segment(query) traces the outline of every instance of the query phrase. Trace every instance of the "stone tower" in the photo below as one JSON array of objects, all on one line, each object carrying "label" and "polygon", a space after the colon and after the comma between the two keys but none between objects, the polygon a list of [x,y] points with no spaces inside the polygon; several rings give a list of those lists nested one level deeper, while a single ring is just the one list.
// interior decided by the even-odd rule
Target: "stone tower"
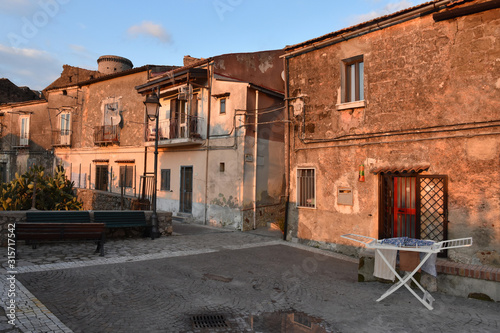
[{"label": "stone tower", "polygon": [[105,55],[100,57],[99,57],[97,61],[98,65],[98,71],[103,74],[111,74],[131,69],[133,68],[132,62],[128,59],[119,56],[109,55]]}]

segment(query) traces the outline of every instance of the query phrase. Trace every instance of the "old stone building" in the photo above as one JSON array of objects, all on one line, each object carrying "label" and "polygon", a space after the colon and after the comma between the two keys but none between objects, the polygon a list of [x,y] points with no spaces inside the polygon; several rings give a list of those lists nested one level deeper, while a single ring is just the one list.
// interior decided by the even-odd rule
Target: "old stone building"
[{"label": "old stone building", "polygon": [[0,78],[0,104],[20,102],[26,101],[37,100],[41,99],[41,92],[34,91],[27,87],[19,87],[6,78]]},{"label": "old stone building", "polygon": [[[0,157],[0,176],[2,181],[9,181],[13,179],[16,172],[20,174],[26,172],[28,167],[35,165],[42,165],[51,173],[56,161],[54,153],[54,148],[60,145],[61,137],[67,138],[70,134],[65,127],[61,129],[60,114],[66,114],[77,107],[78,92],[77,83],[99,75],[98,72],[65,65],[64,64],[61,76],[44,89],[42,100],[32,92],[22,100],[8,100],[11,102],[0,105],[1,146]],[[57,90],[56,94],[50,93]],[[66,87],[65,90],[58,87]]]},{"label": "old stone building", "polygon": [[[52,145],[56,164],[63,165],[77,188],[108,192],[119,195],[123,194],[130,197],[138,197],[140,180],[145,170],[145,158],[144,137],[144,128],[145,120],[143,99],[136,93],[135,86],[143,82],[156,73],[174,68],[173,66],[157,66],[147,65],[135,68],[128,59],[116,56],[103,56],[98,59],[98,71],[84,81],[72,82],[63,81],[61,85],[53,84],[45,90],[48,97],[48,108],[51,115],[50,123],[53,128]],[[96,208],[88,205],[87,209]]]},{"label": "old stone building", "polygon": [[284,141],[283,62],[279,58],[283,50],[223,55],[202,59],[186,56],[184,67],[147,65],[135,68],[127,58],[108,55],[98,58],[98,72],[65,65],[61,76],[44,90],[45,100],[0,105],[0,115],[4,130],[2,134],[3,155],[0,161],[5,180],[11,180],[16,172],[24,173],[31,164],[43,165],[49,172],[57,165],[63,165],[82,197],[90,198],[85,204],[85,209],[104,209],[109,207],[97,206],[92,191],[131,198],[147,197],[151,203],[152,193],[155,122],[147,119],[144,104],[146,95],[160,91],[159,158],[157,181],[157,208],[192,219],[197,222],[248,230],[278,219],[279,214],[283,215],[283,196],[285,187],[284,164]]},{"label": "old stone building", "polygon": [[[254,229],[277,220],[282,207],[285,184],[283,154],[284,156],[283,90],[281,50],[249,53],[226,54],[203,59],[185,57],[185,66],[146,81],[137,87],[137,91],[143,96],[159,94],[160,103],[158,133],[159,138],[158,173],[158,208],[189,218],[197,222],[219,226],[229,226],[242,230]],[[156,128],[155,120],[150,120],[146,146],[154,147]]]},{"label": "old stone building", "polygon": [[500,108],[500,11],[498,1],[461,1],[433,1],[285,48],[286,97],[290,121],[287,155],[291,203],[287,215],[288,237],[351,253],[354,244],[339,236],[352,233],[378,238],[404,236],[437,240],[473,237],[473,247],[447,251],[448,258],[460,263],[500,266]]}]

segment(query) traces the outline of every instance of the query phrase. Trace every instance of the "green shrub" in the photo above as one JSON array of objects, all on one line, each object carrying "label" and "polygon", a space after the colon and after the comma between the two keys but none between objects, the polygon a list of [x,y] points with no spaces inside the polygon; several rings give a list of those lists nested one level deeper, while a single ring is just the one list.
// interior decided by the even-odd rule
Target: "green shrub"
[{"label": "green shrub", "polygon": [[35,200],[35,208],[41,210],[82,210],[83,203],[76,198],[73,191],[74,183],[66,179],[64,168],[61,165],[56,168],[54,176],[46,175],[42,166],[34,166],[21,176],[16,172],[15,179],[8,183],[0,184],[0,210],[28,210],[32,208],[33,202],[33,192],[36,191]]}]

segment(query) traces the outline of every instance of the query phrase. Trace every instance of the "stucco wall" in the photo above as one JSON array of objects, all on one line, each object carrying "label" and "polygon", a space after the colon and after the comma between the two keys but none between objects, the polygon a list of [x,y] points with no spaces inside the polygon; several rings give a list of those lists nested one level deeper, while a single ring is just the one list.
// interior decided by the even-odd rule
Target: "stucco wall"
[{"label": "stucco wall", "polygon": [[[293,117],[291,151],[291,201],[296,200],[296,167],[310,167],[316,169],[317,208],[313,209],[290,207],[290,236],[327,242],[347,244],[339,235],[353,233],[378,237],[379,177],[369,171],[382,166],[412,166],[424,163],[430,165],[425,174],[448,175],[449,238],[474,236],[474,247],[449,252],[449,257],[461,262],[499,265],[500,239],[500,187],[498,181],[491,181],[499,178],[500,145],[499,132],[500,86],[498,85],[500,48],[497,36],[500,25],[500,11],[498,9],[441,22],[434,22],[431,14],[307,53],[289,59],[289,96],[294,97],[303,96],[304,110]],[[359,55],[364,57],[364,77],[365,107],[338,110],[337,105],[340,101],[342,60]],[[352,206],[337,204],[337,189],[342,186],[352,187],[354,201]],[[358,167],[362,163],[365,167],[365,182],[358,182]]]}]

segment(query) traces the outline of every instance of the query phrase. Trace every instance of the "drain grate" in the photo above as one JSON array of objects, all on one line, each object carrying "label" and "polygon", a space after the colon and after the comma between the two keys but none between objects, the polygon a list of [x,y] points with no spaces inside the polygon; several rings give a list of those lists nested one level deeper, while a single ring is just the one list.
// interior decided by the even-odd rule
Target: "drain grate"
[{"label": "drain grate", "polygon": [[218,315],[195,315],[191,317],[191,320],[193,324],[193,328],[221,328],[228,327],[225,316],[220,314]]}]

